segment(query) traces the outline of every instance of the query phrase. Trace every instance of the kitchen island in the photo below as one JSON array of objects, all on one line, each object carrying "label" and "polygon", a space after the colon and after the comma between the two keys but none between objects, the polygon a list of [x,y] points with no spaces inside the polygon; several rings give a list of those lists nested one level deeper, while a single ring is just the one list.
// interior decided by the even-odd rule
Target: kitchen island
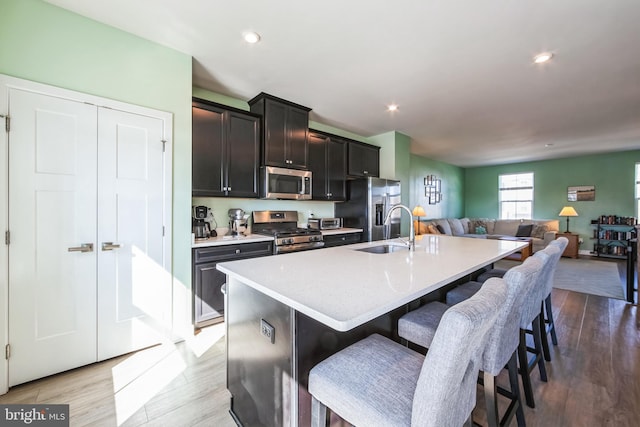
[{"label": "kitchen island", "polygon": [[227,387],[232,395],[231,413],[240,425],[310,425],[310,399],[307,389],[308,371],[319,361],[374,332],[396,339],[396,320],[424,296],[468,277],[481,268],[522,249],[527,242],[473,239],[438,235],[418,236],[415,252],[410,252],[400,239],[364,243],[312,251],[218,264],[217,268],[227,275]]}]

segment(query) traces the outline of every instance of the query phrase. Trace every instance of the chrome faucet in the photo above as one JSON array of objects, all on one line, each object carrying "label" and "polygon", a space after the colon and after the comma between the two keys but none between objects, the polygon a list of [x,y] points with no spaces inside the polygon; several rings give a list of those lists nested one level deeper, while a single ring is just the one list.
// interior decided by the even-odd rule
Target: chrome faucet
[{"label": "chrome faucet", "polygon": [[406,210],[410,217],[410,233],[408,242],[406,242],[409,247],[410,251],[415,251],[415,239],[414,220],[412,212],[407,206],[400,204],[396,204],[391,207],[388,212],[383,223],[387,225],[390,219],[391,215],[393,211],[399,208]]}]

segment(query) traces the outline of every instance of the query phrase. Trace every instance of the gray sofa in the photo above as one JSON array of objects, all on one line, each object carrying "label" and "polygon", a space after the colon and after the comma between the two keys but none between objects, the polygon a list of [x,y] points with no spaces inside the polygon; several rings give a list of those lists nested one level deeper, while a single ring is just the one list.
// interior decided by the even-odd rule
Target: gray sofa
[{"label": "gray sofa", "polygon": [[544,249],[546,245],[555,239],[556,235],[559,231],[559,220],[512,220],[477,218],[442,218],[419,223],[417,230],[421,234],[427,234],[432,233],[474,238],[499,238],[504,236],[519,237],[525,237],[532,240],[533,252]]}]

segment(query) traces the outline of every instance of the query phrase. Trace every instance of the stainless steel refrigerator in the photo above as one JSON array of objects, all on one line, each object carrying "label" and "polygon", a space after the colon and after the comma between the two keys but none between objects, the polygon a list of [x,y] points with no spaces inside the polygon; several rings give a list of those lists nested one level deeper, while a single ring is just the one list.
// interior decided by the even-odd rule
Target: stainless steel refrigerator
[{"label": "stainless steel refrigerator", "polygon": [[348,201],[335,204],[335,216],[343,219],[343,227],[363,229],[363,241],[372,241],[398,237],[400,236],[401,209],[395,210],[392,215],[389,226],[385,227],[383,223],[387,213],[392,205],[401,203],[401,186],[400,181],[391,180],[380,178],[365,178],[347,181],[347,193]]}]

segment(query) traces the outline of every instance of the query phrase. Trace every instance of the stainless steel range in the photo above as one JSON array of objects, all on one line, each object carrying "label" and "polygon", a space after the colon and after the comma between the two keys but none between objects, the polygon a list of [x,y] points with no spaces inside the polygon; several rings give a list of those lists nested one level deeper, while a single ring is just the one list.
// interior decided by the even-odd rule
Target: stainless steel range
[{"label": "stainless steel range", "polygon": [[254,211],[252,214],[253,223],[252,228],[253,233],[272,236],[274,237],[274,254],[279,254],[312,249],[320,248],[324,246],[321,230],[302,228],[298,228],[297,223],[298,215],[297,211]]}]

